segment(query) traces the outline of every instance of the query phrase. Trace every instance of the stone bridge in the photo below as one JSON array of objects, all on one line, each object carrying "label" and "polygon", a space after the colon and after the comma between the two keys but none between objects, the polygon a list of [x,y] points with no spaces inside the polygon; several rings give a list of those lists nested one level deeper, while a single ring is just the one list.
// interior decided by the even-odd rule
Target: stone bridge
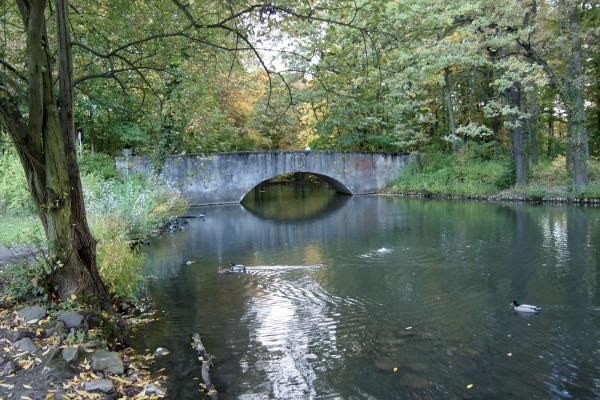
[{"label": "stone bridge", "polygon": [[[259,184],[279,175],[298,172],[316,175],[332,185],[338,192],[350,195],[369,194],[379,192],[395,179],[411,158],[408,154],[374,153],[354,152],[350,153],[315,151],[279,151],[275,152],[246,152],[176,155],[167,157],[162,173],[177,183],[192,205],[231,203],[239,203],[246,194]],[[139,173],[149,176],[153,173],[152,161],[146,157],[117,158],[117,168],[122,174]]]}]

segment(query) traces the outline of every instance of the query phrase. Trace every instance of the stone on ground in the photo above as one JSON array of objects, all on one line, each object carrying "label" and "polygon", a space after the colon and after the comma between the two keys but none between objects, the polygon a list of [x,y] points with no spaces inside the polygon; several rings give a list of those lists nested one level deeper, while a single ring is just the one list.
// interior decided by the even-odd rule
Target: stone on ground
[{"label": "stone on ground", "polygon": [[31,338],[27,337],[26,337],[14,343],[15,347],[22,351],[25,351],[30,353],[34,353],[38,348]]},{"label": "stone on ground", "polygon": [[17,312],[18,317],[26,323],[39,320],[43,318],[47,315],[45,308],[41,306],[29,306],[22,309]]},{"label": "stone on ground", "polygon": [[120,357],[119,353],[106,351],[107,350],[97,350],[92,357],[92,369],[98,371],[103,371],[115,374],[122,374],[124,371],[124,367],[123,362]]},{"label": "stone on ground", "polygon": [[76,361],[78,357],[78,348],[76,347],[67,347],[62,350],[62,356],[65,362],[67,363],[71,363]]},{"label": "stone on ground", "polygon": [[57,316],[58,320],[63,322],[67,328],[76,328],[82,325],[84,317],[82,313],[75,311],[61,311]]},{"label": "stone on ground", "polygon": [[114,389],[114,385],[112,381],[107,379],[100,379],[93,381],[84,383],[84,388],[85,390],[90,392],[95,391],[100,391],[106,393],[110,392]]}]

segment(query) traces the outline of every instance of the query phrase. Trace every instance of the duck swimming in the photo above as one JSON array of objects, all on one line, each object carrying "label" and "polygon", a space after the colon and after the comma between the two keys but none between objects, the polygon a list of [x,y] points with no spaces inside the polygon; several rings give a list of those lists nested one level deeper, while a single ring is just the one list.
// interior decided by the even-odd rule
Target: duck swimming
[{"label": "duck swimming", "polygon": [[536,313],[540,311],[541,307],[535,305],[521,304],[520,304],[515,300],[514,299],[511,305],[514,311],[526,313]]}]

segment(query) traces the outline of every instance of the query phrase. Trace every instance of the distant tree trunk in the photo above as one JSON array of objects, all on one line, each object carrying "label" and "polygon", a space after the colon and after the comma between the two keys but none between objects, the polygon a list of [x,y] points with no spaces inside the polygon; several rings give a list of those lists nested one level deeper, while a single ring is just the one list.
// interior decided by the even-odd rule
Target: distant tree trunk
[{"label": "distant tree trunk", "polygon": [[[523,148],[524,138],[522,125],[519,116],[511,116],[512,134],[512,145],[515,168],[516,180],[515,187],[521,187],[527,184],[528,178],[528,162],[526,153]],[[520,86],[516,83],[511,90],[510,97],[512,106],[522,111],[522,99]]]},{"label": "distant tree trunk", "polygon": [[586,188],[588,181],[588,168],[587,163],[589,156],[588,137],[586,127],[586,119],[584,101],[584,81],[582,59],[582,45],[580,35],[580,12],[578,3],[574,2],[570,5],[569,12],[569,29],[572,53],[570,66],[571,74],[571,81],[566,83],[569,85],[571,101],[568,107],[570,131],[569,142],[572,153],[572,162],[573,190],[579,192]]},{"label": "distant tree trunk", "polygon": [[452,97],[450,79],[450,75],[449,68],[444,68],[444,81],[445,83],[444,88],[447,106],[448,112],[448,117],[450,134],[452,138],[452,149],[453,153],[457,153],[459,148],[459,143],[456,131],[456,125],[455,114]]},{"label": "distant tree trunk", "polygon": [[[526,43],[517,39],[518,43],[526,50],[526,55],[539,64],[546,72],[552,84],[559,94],[560,98],[566,109],[568,118],[567,125],[567,150],[566,165],[572,177],[572,187],[575,192],[580,192],[586,189],[588,181],[588,166],[589,152],[588,135],[585,122],[584,93],[584,82],[582,58],[582,41],[580,35],[580,2],[573,0],[559,0],[559,5],[561,37],[566,37],[565,41],[560,43],[564,62],[564,74],[562,78],[558,75],[556,69],[538,54],[530,43]],[[565,25],[568,18],[568,30]]]},{"label": "distant tree trunk", "polygon": [[[88,227],[77,161],[73,117],[72,82],[72,67],[67,0],[56,0],[55,6],[58,52],[54,53],[50,48],[47,33],[45,16],[46,2],[42,0],[16,0],[27,34],[27,60],[29,95],[29,106],[27,119],[20,112],[17,100],[7,92],[0,92],[0,117],[7,128],[17,150],[48,241],[49,259],[55,268],[48,280],[60,298],[65,299],[76,296],[98,301],[105,307],[109,308],[109,296],[97,270],[96,259],[96,244]],[[53,66],[52,59],[57,56],[59,64],[59,95],[55,95],[53,85]]]},{"label": "distant tree trunk", "polygon": [[538,118],[537,95],[535,91],[531,91],[526,97],[527,101],[527,111],[528,115],[527,122],[527,128],[529,140],[529,158],[533,166],[538,165]]},{"label": "distant tree trunk", "polygon": [[547,155],[549,158],[553,157],[553,150],[552,143],[554,139],[553,112],[552,114],[552,110],[549,114],[547,127],[548,133]]}]

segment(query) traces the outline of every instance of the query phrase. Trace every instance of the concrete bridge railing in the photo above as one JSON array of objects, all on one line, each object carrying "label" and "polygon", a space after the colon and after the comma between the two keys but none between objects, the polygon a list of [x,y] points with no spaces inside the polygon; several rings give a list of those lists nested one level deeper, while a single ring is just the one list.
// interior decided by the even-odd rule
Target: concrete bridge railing
[{"label": "concrete bridge railing", "polygon": [[[411,155],[386,153],[353,153],[308,151],[283,151],[279,152],[246,152],[176,155],[167,157],[162,173],[176,182],[193,205],[207,204],[234,203],[240,202],[246,194],[259,184],[278,175],[299,172],[316,175],[328,182],[339,192],[351,195],[378,193],[394,180],[411,159]],[[122,173],[140,173],[148,176],[153,174],[152,161],[146,157],[131,157],[116,159],[117,169]]]}]

